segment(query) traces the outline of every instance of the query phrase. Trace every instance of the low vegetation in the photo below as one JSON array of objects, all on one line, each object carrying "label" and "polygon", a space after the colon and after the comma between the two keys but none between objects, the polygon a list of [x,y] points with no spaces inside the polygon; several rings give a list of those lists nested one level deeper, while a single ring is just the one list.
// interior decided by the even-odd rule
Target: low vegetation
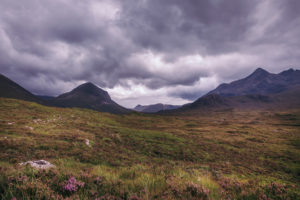
[{"label": "low vegetation", "polygon": [[[124,115],[115,115],[83,109],[57,108],[44,106],[34,103],[10,99],[0,98],[0,199],[89,199],[106,200],[123,199],[134,200],[147,199],[292,199],[300,199],[300,110],[281,111],[237,110],[185,113],[178,115],[150,115],[135,113]],[[56,167],[43,170],[34,169],[29,165],[22,165],[18,163],[40,159],[48,161]]]}]

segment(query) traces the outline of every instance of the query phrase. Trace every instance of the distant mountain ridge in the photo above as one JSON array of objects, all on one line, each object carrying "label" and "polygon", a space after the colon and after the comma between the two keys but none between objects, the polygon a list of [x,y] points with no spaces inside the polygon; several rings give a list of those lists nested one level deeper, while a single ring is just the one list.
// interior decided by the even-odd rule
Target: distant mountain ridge
[{"label": "distant mountain ridge", "polygon": [[53,99],[56,97],[52,96],[41,95],[37,95],[35,96],[43,100],[48,101]]},{"label": "distant mountain ridge", "polygon": [[278,74],[270,73],[261,68],[258,68],[250,75],[242,79],[234,81],[228,84],[221,84],[215,89],[191,103],[182,106],[181,108],[174,110],[174,113],[178,111],[215,109],[240,108],[287,108],[300,107],[300,70],[289,69]]},{"label": "distant mountain ridge", "polygon": [[170,110],[175,109],[181,107],[177,105],[162,104],[160,103],[156,104],[148,105],[137,105],[134,109],[135,111],[147,113],[153,113],[158,112],[164,110]]},{"label": "distant mountain ridge", "polygon": [[[300,107],[300,70],[289,69],[277,74],[271,73],[259,67],[251,74],[245,78],[228,83],[222,84],[215,89],[209,92],[192,103],[186,104],[180,107],[178,106],[161,104],[145,105],[147,106],[138,105],[133,109],[139,112],[152,113],[160,112],[158,113],[170,112],[174,113],[178,111],[195,110],[238,108],[296,108]],[[60,95],[58,97],[40,96],[34,95],[16,83],[4,76],[0,74],[0,97],[12,98],[35,102],[49,106],[66,107],[72,107],[85,108],[99,111],[119,114],[128,113],[132,111],[119,105],[111,99],[108,93],[90,82],[82,84],[71,91]]]},{"label": "distant mountain ridge", "polygon": [[289,69],[278,74],[269,73],[265,70],[261,68],[258,68],[250,75],[243,79],[238,80],[232,82],[228,84],[222,84],[207,94],[218,94],[222,96],[235,96],[255,94],[259,94],[263,95],[274,94],[282,92],[292,88],[296,85],[300,85],[300,70]]}]

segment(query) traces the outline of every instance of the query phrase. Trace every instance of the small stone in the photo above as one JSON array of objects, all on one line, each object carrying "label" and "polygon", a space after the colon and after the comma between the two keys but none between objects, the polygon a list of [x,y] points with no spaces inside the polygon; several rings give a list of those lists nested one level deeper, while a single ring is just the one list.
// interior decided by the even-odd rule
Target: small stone
[{"label": "small stone", "polygon": [[20,163],[21,167],[22,165],[26,165],[28,164],[32,167],[36,169],[46,169],[53,168],[56,166],[47,161],[43,160],[37,160],[35,161],[29,161],[22,163]]},{"label": "small stone", "polygon": [[9,122],[6,124],[11,125],[15,124],[13,123],[15,122]]}]

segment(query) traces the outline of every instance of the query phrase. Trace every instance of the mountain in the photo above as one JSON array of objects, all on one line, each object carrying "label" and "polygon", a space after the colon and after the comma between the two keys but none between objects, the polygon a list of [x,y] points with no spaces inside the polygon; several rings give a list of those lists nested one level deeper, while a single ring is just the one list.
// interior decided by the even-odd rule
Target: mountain
[{"label": "mountain", "polygon": [[135,111],[147,113],[153,113],[158,112],[164,110],[170,110],[175,109],[181,107],[176,105],[172,105],[157,103],[159,104],[145,105],[137,105],[134,109]]},{"label": "mountain", "polygon": [[234,81],[228,84],[222,84],[212,91],[207,94],[218,94],[221,96],[236,96],[256,94],[266,95],[271,94],[275,94],[283,92],[293,88],[297,85],[300,85],[300,70],[289,69],[278,74],[269,73],[265,70],[261,68],[257,68],[252,74],[245,78],[240,80]]},{"label": "mountain", "polygon": [[267,95],[255,94],[244,95],[236,96],[222,96],[218,94],[209,94],[201,97],[192,103],[186,104],[178,109],[166,111],[163,113],[173,113],[187,111],[210,111],[214,110],[235,109],[267,109],[280,110],[293,109],[300,108],[300,86],[280,93]]},{"label": "mountain", "polygon": [[71,91],[58,96],[58,97],[48,100],[54,105],[60,107],[72,107],[85,108],[99,111],[104,112],[106,112],[118,114],[128,113],[131,111],[119,105],[112,100],[107,92],[99,88],[93,84],[89,82],[81,85]]},{"label": "mountain", "polygon": [[52,100],[56,97],[50,96],[41,95],[37,95],[35,96],[41,99],[47,101]]},{"label": "mountain", "polygon": [[[270,73],[262,68],[258,68],[250,75],[245,78],[226,84],[222,84],[204,96],[198,99],[194,102],[180,107],[171,105],[157,104],[144,106],[140,105],[136,106],[134,110],[147,113],[162,112],[172,112],[195,109],[205,109],[236,108],[287,108],[300,107],[300,70],[289,69],[278,74]],[[81,85],[69,92],[56,97],[42,96],[36,96],[3,75],[0,74],[0,97],[12,98],[36,102],[41,104],[60,107],[74,107],[85,108],[99,111],[119,114],[132,112],[132,111],[119,105],[111,99],[108,93],[91,83],[86,83]]]},{"label": "mountain", "polygon": [[12,98],[17,99],[28,101],[32,101],[35,102],[40,103],[43,101],[37,97],[22,87],[5,76],[1,74],[0,75],[0,97]]},{"label": "mountain", "polygon": [[185,111],[191,111],[223,109],[231,109],[236,108],[241,109],[251,109],[262,108],[275,109],[300,108],[300,70],[289,69],[278,74],[270,73],[262,68],[258,68],[250,75],[245,78],[226,84],[221,84],[215,89],[191,103],[182,106],[181,108],[170,111],[166,111],[165,113],[173,113]]},{"label": "mountain", "polygon": [[11,98],[35,102],[41,104],[50,106],[65,107],[74,107],[85,108],[99,111],[112,113],[119,114],[127,113],[131,112],[131,111],[119,105],[112,100],[107,92],[99,88],[91,83],[86,83],[81,85],[74,89],[70,92],[63,94],[57,97],[45,96],[36,96],[25,89],[13,81],[1,74],[0,75],[0,97]]},{"label": "mountain", "polygon": [[183,107],[194,108],[213,108],[222,107],[230,105],[230,103],[227,98],[221,96],[217,94],[211,94],[200,98],[193,102],[194,103],[184,105]]}]

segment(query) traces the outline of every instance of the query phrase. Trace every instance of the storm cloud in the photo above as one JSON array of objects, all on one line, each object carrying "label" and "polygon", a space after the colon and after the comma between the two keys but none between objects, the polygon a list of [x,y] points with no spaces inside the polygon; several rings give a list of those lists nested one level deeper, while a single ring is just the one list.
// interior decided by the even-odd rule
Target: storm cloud
[{"label": "storm cloud", "polygon": [[12,79],[34,93],[46,95],[57,95],[70,90],[79,84],[89,81],[108,91],[117,102],[124,106],[131,107],[137,104],[163,103],[182,104],[196,99],[223,82],[228,82],[245,76],[260,67],[275,73],[290,68],[299,69],[300,53],[300,2],[296,0],[200,0],[89,0],[84,1],[76,0],[46,0],[42,1],[32,0],[21,1],[17,0],[0,0],[0,72]]}]

